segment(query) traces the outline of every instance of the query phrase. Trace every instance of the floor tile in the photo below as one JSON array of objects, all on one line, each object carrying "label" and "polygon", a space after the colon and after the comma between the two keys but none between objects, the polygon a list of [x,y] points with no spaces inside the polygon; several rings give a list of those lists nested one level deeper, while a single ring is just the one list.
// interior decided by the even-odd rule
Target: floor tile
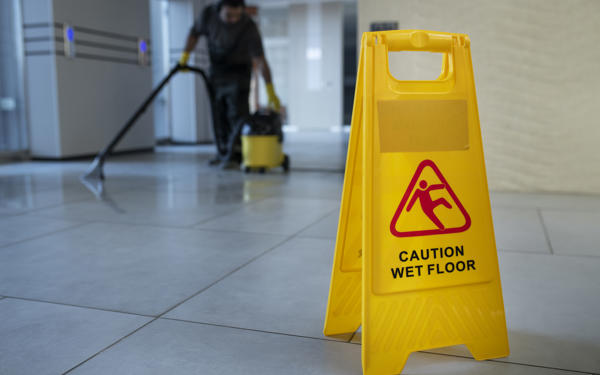
[{"label": "floor tile", "polygon": [[404,369],[401,374],[427,375],[434,374],[450,374],[461,375],[465,374],[478,375],[575,375],[581,373],[556,369],[542,368],[509,363],[504,363],[492,361],[478,361],[468,358],[460,358],[419,352],[411,354]]},{"label": "floor tile", "polygon": [[243,202],[227,194],[199,192],[191,193],[155,192],[139,190],[105,195],[105,200],[95,200],[66,204],[58,207],[36,211],[41,216],[77,220],[94,220],[121,223],[157,225],[175,227],[185,227],[194,225],[211,218],[229,212],[242,206]]},{"label": "floor tile", "polygon": [[321,220],[312,225],[305,230],[300,233],[299,236],[306,237],[326,238],[335,239],[337,235],[337,230],[339,218],[339,210],[335,210],[335,211],[327,216]]},{"label": "floor tile", "polygon": [[170,318],[209,323],[320,338],[325,338],[322,333],[327,301],[334,245],[334,241],[330,240],[309,238],[294,238],[273,251],[247,266],[165,315]]},{"label": "floor tile", "polygon": [[250,202],[272,197],[278,197],[284,194],[283,191],[293,178],[289,175],[279,174],[247,174],[227,172],[216,170],[208,170],[208,171],[196,174],[183,176],[174,176],[168,178],[168,183],[161,185],[142,187],[140,189],[147,190],[180,193],[190,193],[199,192],[210,193],[214,195],[228,196],[239,201]]},{"label": "floor tile", "polygon": [[[241,374],[280,375],[362,374],[359,345],[294,337],[159,319],[71,372],[75,375],[87,375],[117,373],[136,374],[205,374],[216,375]],[[549,375],[573,375],[573,372],[486,361],[480,362],[469,359],[426,353],[413,353],[407,362],[402,374],[418,374],[495,375],[514,374]]]},{"label": "floor tile", "polygon": [[271,185],[267,191],[277,196],[300,198],[331,199],[340,203],[343,185],[343,174],[339,173],[298,172],[294,172],[282,177],[281,183],[277,185]]},{"label": "floor tile", "polygon": [[18,192],[3,190],[0,194],[0,216],[5,215],[26,213],[35,210],[59,205],[70,202],[75,202],[84,200],[93,199],[93,196],[82,188],[68,187],[47,189],[43,190],[19,190]]},{"label": "floor tile", "polygon": [[600,256],[600,212],[592,212],[557,210],[542,210],[542,217],[547,228],[553,249],[556,254],[577,255],[585,255]]},{"label": "floor tile", "polygon": [[0,217],[0,247],[13,243],[21,241],[62,230],[82,224],[84,222],[62,220],[58,219],[52,219],[39,217],[34,213],[21,215]]},{"label": "floor tile", "polygon": [[329,341],[301,338],[235,329],[159,319],[73,371],[72,375],[111,374],[119,373],[132,375],[139,374],[149,375],[156,374],[204,374],[211,375],[250,374],[273,375],[277,374],[296,375],[314,375],[321,374],[334,375],[361,374],[360,348],[355,345]]},{"label": "floor tile", "polygon": [[268,194],[258,194],[254,191],[253,186],[279,184],[270,176],[261,175],[264,181],[239,173],[234,173],[217,170],[209,170],[204,172],[190,175],[168,177],[166,183],[161,185],[156,185],[140,186],[141,189],[146,190],[181,193],[187,193],[206,192],[226,194],[239,197],[238,201],[249,201],[267,198]]},{"label": "floor tile", "polygon": [[[600,290],[600,259],[562,256],[507,253],[499,254],[501,274],[511,353],[508,358],[498,360],[594,373],[600,373],[600,300],[597,295]],[[468,350],[463,346],[439,349],[443,353],[470,356]]]},{"label": "floor tile", "polygon": [[270,198],[251,205],[246,205],[242,209],[206,222],[197,227],[207,229],[226,230],[263,233],[285,234],[289,235],[299,232],[334,210],[337,205],[337,201],[331,200],[287,198]]},{"label": "floor tile", "polygon": [[104,169],[106,177],[109,179],[116,175],[145,176],[153,176],[172,177],[189,175],[210,170],[214,172],[217,168],[209,167],[208,160],[214,156],[215,152],[214,146],[210,145],[198,145],[194,146],[156,146],[153,153],[139,153],[124,155],[120,155],[108,158]]},{"label": "floor tile", "polygon": [[9,299],[2,299],[0,303],[0,373],[9,375],[30,374],[61,374],[149,321],[146,317],[51,304]]},{"label": "floor tile", "polygon": [[238,233],[209,232],[190,229],[177,229],[95,223],[82,226],[0,249],[0,295],[21,297],[151,315],[158,314],[195,293],[254,257],[279,243],[283,238],[278,236]]},{"label": "floor tile", "polygon": [[555,194],[551,193],[534,193],[512,192],[490,192],[491,206],[521,208],[539,208],[546,209],[550,208],[571,210],[600,211],[600,195]]},{"label": "floor tile", "polygon": [[30,161],[10,163],[0,165],[0,176],[4,177],[30,175],[38,175],[43,176],[43,179],[48,180],[59,178],[64,174],[77,174],[89,165],[91,161],[41,161]]},{"label": "floor tile", "polygon": [[339,201],[341,196],[343,176],[338,173],[308,172],[297,172],[286,174],[273,172],[264,174],[231,172],[231,171],[208,170],[197,174],[181,176],[173,176],[169,181],[168,185],[159,186],[155,188],[172,191],[183,192],[226,190],[230,192],[235,192],[254,199],[258,198],[279,197],[330,199]]},{"label": "floor tile", "polygon": [[[67,203],[93,200],[97,199],[96,194],[80,182],[79,173],[70,173],[53,175],[41,174],[9,175],[11,176],[0,175],[0,214],[17,214],[45,208],[58,206]],[[164,184],[166,180],[161,177],[133,176],[112,176],[103,183],[103,191],[105,195],[135,189],[138,185],[149,186]]]},{"label": "floor tile", "polygon": [[[23,166],[26,164],[14,164],[14,165],[0,165],[0,196],[5,197],[12,196],[29,191],[40,191],[61,188],[65,186],[64,182],[65,178],[62,174],[40,173],[28,173],[26,168],[18,169],[14,169],[15,165]],[[7,172],[8,168],[14,170],[10,173]],[[13,166],[13,168],[8,167]]]},{"label": "floor tile", "polygon": [[496,207],[492,209],[496,241],[498,250],[504,250],[528,252],[550,253],[550,249],[544,232],[544,228],[540,219],[537,209],[502,208]]}]

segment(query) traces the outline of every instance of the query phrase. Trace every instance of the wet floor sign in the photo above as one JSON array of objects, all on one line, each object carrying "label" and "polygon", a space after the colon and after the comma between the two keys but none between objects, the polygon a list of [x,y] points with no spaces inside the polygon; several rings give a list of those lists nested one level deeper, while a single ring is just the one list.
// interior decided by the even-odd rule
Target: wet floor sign
[{"label": "wet floor sign", "polygon": [[[411,352],[465,343],[475,359],[482,360],[507,356],[509,351],[498,264],[488,192],[468,37],[465,35],[413,30],[364,33],[362,42],[346,170],[325,328],[326,336],[352,332],[362,325],[362,358],[364,374],[396,374],[401,372]],[[388,71],[388,53],[392,51],[423,51],[443,53],[442,74],[435,81],[397,81]]]}]

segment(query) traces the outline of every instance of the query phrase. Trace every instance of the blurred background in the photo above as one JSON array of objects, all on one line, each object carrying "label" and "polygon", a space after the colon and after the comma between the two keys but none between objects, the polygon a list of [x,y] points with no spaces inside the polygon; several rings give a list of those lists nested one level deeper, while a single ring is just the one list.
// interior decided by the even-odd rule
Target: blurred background
[{"label": "blurred background", "polygon": [[[275,86],[285,108],[285,131],[291,135],[288,147],[297,168],[343,170],[346,140],[351,117],[360,33],[371,30],[415,28],[467,33],[472,39],[472,52],[490,188],[504,190],[600,193],[600,175],[596,172],[600,157],[595,147],[600,136],[596,113],[600,77],[597,73],[598,3],[592,0],[506,1],[363,1],[302,1],[256,0],[247,4],[262,33],[267,58],[273,70]],[[27,157],[58,160],[92,155],[100,150],[145,97],[178,60],[192,22],[208,1],[195,0],[105,1],[83,0],[4,0],[1,9],[0,158]],[[191,75],[178,75],[156,100],[153,107],[118,147],[118,151],[147,150],[162,144],[204,144],[212,142],[209,103],[203,81]],[[390,53],[390,72],[399,79],[430,79],[436,77],[441,67],[441,55],[429,53]],[[208,68],[207,45],[199,42],[191,61],[199,67]],[[262,80],[257,80],[251,103],[267,103]],[[314,155],[315,147],[326,154]]]}]

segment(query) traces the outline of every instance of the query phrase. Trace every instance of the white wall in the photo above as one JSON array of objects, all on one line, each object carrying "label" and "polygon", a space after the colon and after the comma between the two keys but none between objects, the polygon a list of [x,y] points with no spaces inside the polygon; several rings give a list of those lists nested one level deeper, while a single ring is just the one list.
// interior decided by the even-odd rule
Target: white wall
[{"label": "white wall", "polygon": [[[60,153],[58,110],[56,99],[56,75],[55,58],[51,53],[37,53],[37,51],[50,51],[53,47],[53,43],[48,38],[54,38],[54,29],[49,27],[43,28],[32,28],[27,26],[48,23],[53,19],[51,0],[22,0],[25,46],[25,71],[27,112],[28,112],[27,120],[29,129],[30,148],[33,155],[55,155]],[[27,42],[28,38],[32,42]]]},{"label": "white wall", "polygon": [[[171,138],[174,142],[196,143],[212,142],[212,129],[211,105],[207,89],[201,77],[194,73],[190,72],[184,74],[180,73],[174,77],[170,86]],[[169,5],[169,39],[171,59],[171,64],[175,64],[179,59],[184,47],[188,33],[197,16],[209,1],[195,0],[170,0]],[[205,39],[201,38],[190,59],[190,64],[199,67],[208,71],[209,65],[208,54]]]},{"label": "white wall", "polygon": [[294,4],[290,6],[288,35],[289,35],[289,100],[289,124],[297,127],[301,130],[328,130],[332,127],[342,126],[342,88],[343,61],[342,57],[343,47],[343,4],[338,2],[326,3],[313,2],[308,4]]},{"label": "white wall", "polygon": [[[289,97],[290,63],[291,58],[290,53],[290,40],[288,35],[289,29],[289,5],[279,6],[267,5],[259,7],[258,18],[257,22],[262,38],[265,56],[269,64],[276,92],[283,106],[286,108],[290,105]],[[268,105],[268,100],[263,78],[258,74],[256,81],[258,85],[259,94],[258,101],[254,104],[251,90],[251,110]]]},{"label": "white wall", "polygon": [[[153,86],[156,87],[168,73],[170,68],[171,63],[169,59],[168,32],[168,0],[149,0],[150,2],[152,48],[152,70]],[[169,89],[165,88],[157,96],[153,104],[155,135],[157,141],[163,141],[170,138],[170,126],[169,97]]]},{"label": "white wall", "polygon": [[[150,31],[149,2],[136,0],[108,0],[104,1],[88,0],[24,0],[24,20],[26,59],[26,72],[32,156],[60,158],[94,154],[106,145],[150,93],[152,86],[150,67],[137,64],[137,38],[149,39]],[[144,149],[154,146],[154,132],[151,111],[148,111],[122,141],[116,150]],[[62,38],[62,23],[73,25],[75,32],[76,57],[71,59],[64,56],[63,42],[54,38]],[[46,42],[31,42],[37,38],[47,37]],[[39,23],[48,25],[40,28]]]},{"label": "white wall", "polygon": [[[467,33],[470,37],[481,123],[490,189],[502,190],[600,193],[600,154],[597,150],[600,139],[600,123],[596,110],[600,103],[600,48],[600,17],[600,1],[590,0],[502,0],[457,0],[453,1],[431,0],[359,0],[359,32],[368,31],[370,22],[397,20],[401,29],[423,29]],[[396,64],[390,68],[407,76],[421,76],[438,68],[438,60],[427,59],[423,65],[414,63]]]}]

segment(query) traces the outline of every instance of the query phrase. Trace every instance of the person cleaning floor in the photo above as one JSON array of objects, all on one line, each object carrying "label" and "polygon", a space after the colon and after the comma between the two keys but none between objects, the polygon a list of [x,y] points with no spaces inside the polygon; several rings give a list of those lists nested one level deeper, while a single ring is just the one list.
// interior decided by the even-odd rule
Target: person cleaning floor
[{"label": "person cleaning floor", "polygon": [[276,112],[280,110],[280,102],[273,85],[270,67],[265,57],[261,38],[257,25],[245,11],[245,0],[221,0],[216,3],[205,7],[196,20],[190,31],[179,63],[186,66],[192,52],[201,36],[207,37],[210,62],[209,78],[214,90],[213,110],[215,141],[217,148],[217,156],[210,161],[211,165],[219,165],[227,169],[239,168],[241,157],[240,128],[249,115],[249,96],[251,75],[253,66],[257,67],[265,81],[269,107]]}]

